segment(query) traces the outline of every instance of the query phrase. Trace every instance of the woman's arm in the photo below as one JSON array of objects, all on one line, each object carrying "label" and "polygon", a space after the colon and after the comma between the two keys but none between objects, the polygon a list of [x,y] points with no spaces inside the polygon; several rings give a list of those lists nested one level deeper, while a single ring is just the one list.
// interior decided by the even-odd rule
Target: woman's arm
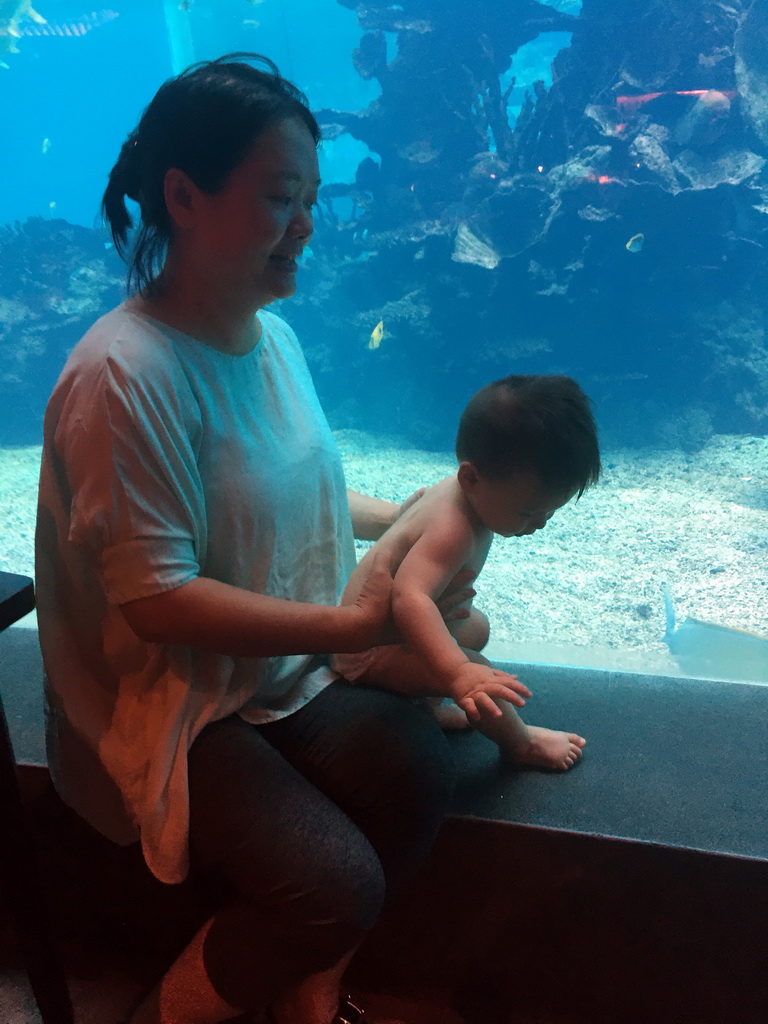
[{"label": "woman's arm", "polygon": [[352,520],[354,537],[360,540],[378,540],[393,522],[424,494],[425,488],[421,487],[401,503],[394,503],[372,497],[347,489],[348,501]]},{"label": "woman's arm", "polygon": [[256,657],[311,653],[358,652],[380,643],[388,624],[392,577],[383,559],[375,557],[358,599],[354,604],[341,607],[300,603],[258,594],[204,577],[199,577],[175,589],[120,605],[129,626],[146,642],[184,645],[232,656]]},{"label": "woman's arm", "polygon": [[353,528],[354,538],[361,540],[377,541],[394,521],[400,513],[401,505],[373,497],[348,489],[347,494]]}]

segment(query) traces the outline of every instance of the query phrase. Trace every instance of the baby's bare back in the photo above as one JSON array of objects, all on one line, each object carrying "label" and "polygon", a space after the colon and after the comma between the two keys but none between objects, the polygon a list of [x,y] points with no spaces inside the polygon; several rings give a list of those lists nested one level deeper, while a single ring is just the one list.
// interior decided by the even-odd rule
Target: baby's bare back
[{"label": "baby's bare back", "polygon": [[462,554],[462,564],[478,573],[484,563],[490,544],[490,535],[484,530],[478,530],[470,520],[466,503],[455,475],[444,479],[430,488],[401,516],[392,525],[360,561],[350,578],[343,595],[342,604],[354,603],[367,576],[374,551],[383,553],[387,559],[393,576],[409,551],[425,532],[433,530],[451,530],[452,534],[459,534],[467,538],[466,549]]}]

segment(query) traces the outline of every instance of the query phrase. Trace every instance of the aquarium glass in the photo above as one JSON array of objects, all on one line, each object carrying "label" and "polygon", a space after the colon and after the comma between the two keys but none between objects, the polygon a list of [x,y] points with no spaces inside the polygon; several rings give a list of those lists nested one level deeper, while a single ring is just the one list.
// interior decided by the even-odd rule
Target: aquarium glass
[{"label": "aquarium glass", "polygon": [[237,51],[265,54],[307,95],[323,129],[320,192],[314,236],[301,264],[297,295],[273,307],[297,330],[345,462],[350,487],[396,502],[454,472],[453,437],[463,404],[482,385],[512,373],[572,375],[592,399],[602,441],[603,478],[531,537],[495,539],[475,599],[491,620],[490,656],[768,682],[768,5],[747,0],[722,4],[660,0],[400,0],[104,0],[0,0],[0,94],[4,133],[0,219],[0,569],[31,575],[37,478],[44,406],[68,353],[92,322],[124,298],[124,268],[98,218],[101,195],[120,147],[161,82],[194,62]]}]

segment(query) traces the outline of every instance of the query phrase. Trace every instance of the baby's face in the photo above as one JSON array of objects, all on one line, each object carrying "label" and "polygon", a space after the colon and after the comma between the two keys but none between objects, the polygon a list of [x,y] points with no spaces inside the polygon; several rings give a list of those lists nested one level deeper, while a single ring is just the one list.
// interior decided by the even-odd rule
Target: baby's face
[{"label": "baby's face", "polygon": [[504,537],[529,535],[544,527],[556,511],[564,506],[573,496],[573,492],[562,494],[553,494],[551,490],[545,490],[534,476],[527,474],[517,474],[508,478],[493,481],[479,474],[469,499],[476,513],[487,529]]}]

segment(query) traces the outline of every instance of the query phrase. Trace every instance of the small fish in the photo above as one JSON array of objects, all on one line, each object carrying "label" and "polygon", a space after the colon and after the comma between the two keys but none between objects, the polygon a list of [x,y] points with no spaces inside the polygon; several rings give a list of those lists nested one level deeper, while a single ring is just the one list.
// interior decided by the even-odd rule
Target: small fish
[{"label": "small fish", "polygon": [[[637,112],[642,105],[665,95],[672,95],[700,97],[705,95],[709,90],[674,90],[667,92],[656,92],[633,96],[625,95],[615,97],[616,106],[628,113],[633,114]],[[731,100],[738,94],[735,90],[722,90],[722,95]]]},{"label": "small fish", "polygon": [[41,149],[42,154],[45,155],[49,151],[51,144],[51,140],[47,137],[43,139]]},{"label": "small fish", "polygon": [[256,29],[260,27],[260,22],[255,19],[243,19],[242,25],[247,28]]},{"label": "small fish", "polygon": [[56,205],[56,201],[50,201],[48,205],[49,212],[52,214],[56,209],[57,203]]},{"label": "small fish", "polygon": [[375,327],[371,333],[367,348],[370,350],[376,350],[380,345],[384,335],[384,325],[382,319]]},{"label": "small fish", "polygon": [[636,253],[642,250],[645,239],[644,233],[639,233],[632,236],[625,245],[626,250],[632,253]]}]

